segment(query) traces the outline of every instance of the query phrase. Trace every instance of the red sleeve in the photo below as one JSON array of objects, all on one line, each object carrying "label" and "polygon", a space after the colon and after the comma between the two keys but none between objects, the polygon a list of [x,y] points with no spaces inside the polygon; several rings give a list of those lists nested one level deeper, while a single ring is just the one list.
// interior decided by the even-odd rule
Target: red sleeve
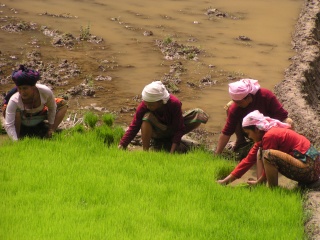
[{"label": "red sleeve", "polygon": [[124,146],[122,147],[127,147],[131,141],[132,141],[139,131],[141,127],[142,123],[142,119],[144,115],[147,111],[147,109],[144,103],[142,101],[137,108],[136,112],[132,121],[129,127],[120,141],[120,145]]},{"label": "red sleeve", "polygon": [[230,107],[228,111],[227,118],[225,125],[222,131],[223,134],[229,136],[230,136],[235,133],[235,131],[237,124],[241,122],[242,116],[240,116],[239,110],[237,113],[237,106],[234,102]]},{"label": "red sleeve", "polygon": [[249,152],[247,156],[243,159],[241,161],[235,168],[231,173],[234,176],[238,178],[240,178],[256,163],[257,159],[257,153],[259,148],[261,144],[261,142],[256,142]]}]

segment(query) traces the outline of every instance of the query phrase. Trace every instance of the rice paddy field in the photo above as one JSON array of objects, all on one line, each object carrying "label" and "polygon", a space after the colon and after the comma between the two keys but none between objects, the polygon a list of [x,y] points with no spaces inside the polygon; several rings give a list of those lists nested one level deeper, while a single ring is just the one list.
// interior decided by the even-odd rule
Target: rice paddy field
[{"label": "rice paddy field", "polygon": [[51,140],[28,138],[13,143],[9,139],[1,141],[0,150],[0,239],[247,239],[305,239],[304,224],[306,217],[303,211],[303,197],[300,191],[281,188],[269,189],[264,186],[250,188],[242,185],[235,187],[218,185],[215,180],[229,173],[237,163],[232,161],[213,157],[211,153],[201,150],[194,150],[187,154],[170,154],[162,152],[125,151],[117,149],[118,135],[113,131],[113,142],[105,143],[107,131],[95,129],[90,131],[66,131],[56,135]]}]

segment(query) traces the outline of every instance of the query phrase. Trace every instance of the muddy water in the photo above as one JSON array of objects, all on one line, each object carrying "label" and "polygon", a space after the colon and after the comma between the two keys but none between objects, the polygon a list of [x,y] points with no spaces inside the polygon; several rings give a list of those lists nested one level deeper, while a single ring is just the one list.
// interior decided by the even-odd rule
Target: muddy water
[{"label": "muddy water", "polygon": [[[80,28],[89,26],[91,34],[102,37],[108,46],[107,50],[94,52],[95,59],[89,58],[90,52],[77,56],[86,63],[85,68],[94,74],[97,69],[90,69],[90,62],[99,59],[105,59],[112,60],[122,67],[107,73],[113,78],[118,103],[124,105],[134,96],[141,93],[142,88],[152,80],[159,79],[169,72],[169,68],[174,60],[166,60],[155,44],[156,39],[162,40],[169,37],[183,44],[199,47],[202,51],[197,61],[187,60],[180,60],[188,71],[181,75],[181,92],[176,95],[182,99],[184,108],[201,107],[210,114],[211,119],[205,127],[209,131],[218,132],[224,124],[225,114],[222,106],[230,100],[227,91],[230,78],[236,79],[247,77],[258,79],[263,87],[272,89],[275,84],[282,80],[284,70],[289,64],[289,58],[294,55],[291,45],[291,37],[303,0],[227,0],[200,0],[196,1],[190,0],[142,0],[138,1],[122,0],[113,1],[107,0],[3,0],[0,2],[16,10],[18,15],[26,21],[35,22],[61,31],[79,35]],[[197,83],[206,75],[211,75],[217,83],[207,87],[194,90],[187,87],[186,81]],[[104,93],[99,93],[95,100],[82,100],[91,103],[96,101],[98,105],[108,108],[109,101],[103,99]],[[227,17],[210,17],[204,13],[213,8],[225,13]],[[71,18],[61,18],[39,15],[46,12],[52,14],[69,14]],[[11,47],[11,42],[1,42],[3,50]],[[238,36],[247,36],[251,41],[237,41]],[[144,31],[153,31],[153,36],[144,36]]]}]

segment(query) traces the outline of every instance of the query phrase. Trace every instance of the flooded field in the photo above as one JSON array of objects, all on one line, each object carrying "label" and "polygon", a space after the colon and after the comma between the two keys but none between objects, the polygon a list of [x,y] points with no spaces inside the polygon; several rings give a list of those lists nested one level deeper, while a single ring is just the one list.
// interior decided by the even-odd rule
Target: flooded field
[{"label": "flooded field", "polygon": [[[53,61],[66,58],[81,67],[82,76],[68,79],[68,84],[55,89],[56,94],[61,93],[73,86],[82,83],[85,76],[95,77],[99,75],[109,77],[110,81],[95,81],[96,93],[94,97],[77,97],[69,100],[71,110],[93,104],[120,113],[122,107],[135,107],[138,103],[133,100],[141,91],[145,85],[156,79],[162,79],[170,75],[180,80],[176,95],[182,100],[184,109],[199,107],[208,112],[211,118],[204,128],[211,132],[219,132],[224,125],[225,113],[223,106],[229,101],[228,83],[241,78],[251,78],[258,79],[263,87],[271,89],[283,79],[284,69],[288,67],[291,58],[294,54],[291,44],[291,36],[302,5],[302,0],[264,1],[266,0],[194,1],[190,0],[138,1],[121,0],[115,1],[97,0],[93,1],[61,0],[24,0],[22,5],[20,0],[1,0],[1,19],[11,16],[30,22],[77,36],[82,31],[87,30],[91,34],[103,38],[103,48],[96,44],[91,47],[85,47],[80,50],[55,47],[36,33],[31,37],[23,33],[10,33],[0,30],[1,53],[18,57],[12,62],[16,64],[25,60],[23,55],[37,46],[42,55],[42,61]],[[178,58],[166,57],[156,44],[157,40],[169,40],[188,46],[194,46],[200,50],[199,54]],[[129,125],[133,112],[119,114],[118,121]],[[177,63],[181,64],[183,71],[174,74],[171,66]],[[0,91],[9,89],[11,84],[2,85]],[[33,37],[39,39],[36,44],[32,44]],[[3,75],[10,76],[10,71],[4,71]],[[101,65],[106,67],[101,71]]]}]

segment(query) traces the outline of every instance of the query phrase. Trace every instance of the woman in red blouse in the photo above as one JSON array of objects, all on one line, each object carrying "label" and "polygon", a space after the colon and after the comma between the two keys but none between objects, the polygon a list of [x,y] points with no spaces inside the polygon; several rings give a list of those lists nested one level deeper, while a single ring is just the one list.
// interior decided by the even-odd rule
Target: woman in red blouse
[{"label": "woman in red blouse", "polygon": [[168,150],[172,153],[176,151],[181,141],[182,136],[196,128],[202,123],[206,123],[209,117],[200,109],[195,109],[183,114],[181,109],[182,104],[178,98],[168,92],[166,88],[161,81],[155,81],[145,86],[142,92],[142,101],[137,108],[135,115],[127,131],[120,141],[118,148],[121,149],[126,149],[129,144],[141,129],[142,144],[145,151],[149,150],[151,139],[162,140],[170,145]]},{"label": "woman in red blouse", "polygon": [[245,132],[255,143],[246,158],[241,161],[231,173],[230,175],[223,179],[217,182],[221,184],[228,184],[240,177],[256,163],[258,168],[257,180],[251,180],[247,183],[251,185],[262,183],[267,181],[269,187],[278,186],[278,172],[290,179],[309,187],[316,187],[320,186],[320,154],[311,144],[307,138],[290,129],[290,125],[265,116],[257,110],[248,114],[243,120],[242,125]]}]

